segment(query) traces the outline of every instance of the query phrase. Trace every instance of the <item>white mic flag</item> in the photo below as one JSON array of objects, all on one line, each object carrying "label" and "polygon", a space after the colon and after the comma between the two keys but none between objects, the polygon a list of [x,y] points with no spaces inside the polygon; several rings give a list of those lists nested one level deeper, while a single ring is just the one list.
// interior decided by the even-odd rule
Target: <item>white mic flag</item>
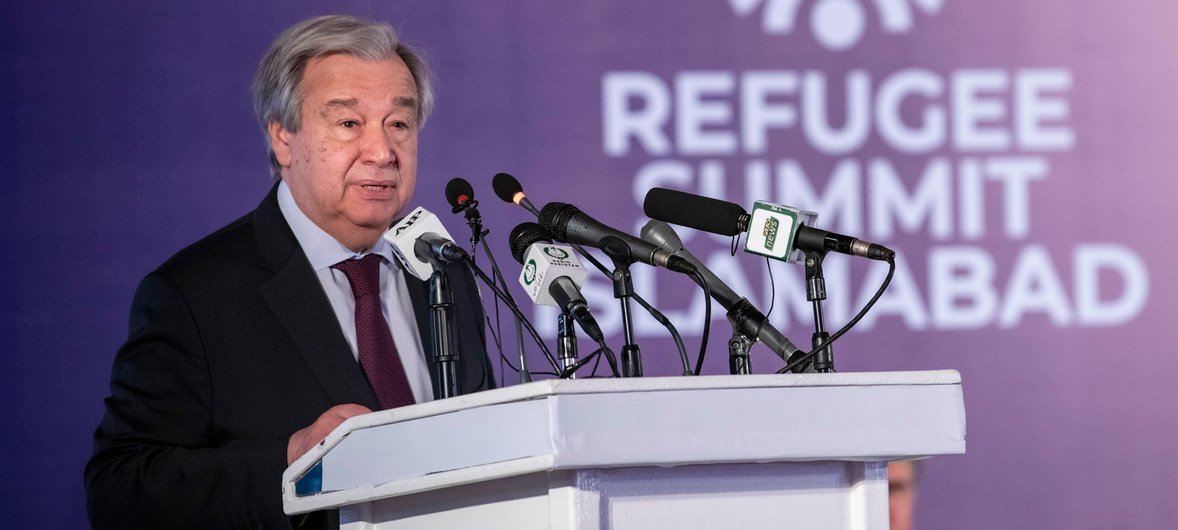
[{"label": "white mic flag", "polygon": [[415,277],[422,280],[428,280],[433,273],[433,266],[428,262],[417,257],[415,249],[416,243],[419,237],[428,233],[433,233],[450,241],[454,240],[440,221],[435,215],[421,207],[417,207],[410,214],[403,218],[385,233],[383,237],[392,244],[395,255],[406,270]]},{"label": "white mic flag", "polygon": [[748,232],[744,251],[784,261],[800,261],[804,259],[804,251],[795,248],[794,240],[801,225],[811,226],[817,217],[817,213],[762,201],[755,201],[748,224]]},{"label": "white mic flag", "polygon": [[550,287],[558,278],[566,277],[578,288],[585,283],[586,271],[574,253],[572,247],[567,245],[538,242],[530,246],[524,260],[519,282],[535,304],[557,306],[558,304],[550,293]]}]

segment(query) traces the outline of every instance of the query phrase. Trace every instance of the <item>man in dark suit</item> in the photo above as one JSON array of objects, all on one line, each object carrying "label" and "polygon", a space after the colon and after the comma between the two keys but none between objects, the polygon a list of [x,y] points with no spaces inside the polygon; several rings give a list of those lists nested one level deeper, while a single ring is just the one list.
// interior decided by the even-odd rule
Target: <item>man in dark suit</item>
[{"label": "man in dark suit", "polygon": [[[430,372],[424,353],[430,346],[426,284],[402,272],[382,234],[405,209],[415,186],[418,131],[431,110],[433,98],[428,69],[419,56],[398,41],[390,26],[347,17],[318,17],[291,27],[276,40],[259,66],[254,88],[254,107],[266,132],[273,172],[280,179],[256,210],[175,255],[141,282],[132,307],[129,339],[116,355],[106,413],[95,434],[95,452],[84,472],[91,523],[98,528],[286,528],[330,525],[330,516],[286,518],[281,509],[281,472],[347,418],[373,410],[432,399]],[[493,386],[482,335],[483,319],[472,276],[459,265],[448,268],[459,329],[476,330],[458,336],[460,391],[466,393]],[[367,262],[379,284],[379,305],[366,304],[348,266]]]}]

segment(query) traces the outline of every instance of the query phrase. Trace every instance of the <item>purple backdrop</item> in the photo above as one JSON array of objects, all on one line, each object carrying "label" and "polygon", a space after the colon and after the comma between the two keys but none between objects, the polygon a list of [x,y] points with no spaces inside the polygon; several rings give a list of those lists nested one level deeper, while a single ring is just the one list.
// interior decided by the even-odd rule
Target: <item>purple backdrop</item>
[{"label": "purple backdrop", "polygon": [[[492,197],[489,177],[500,170],[517,175],[535,202],[571,201],[605,222],[636,231],[642,223],[641,198],[651,185],[672,187],[749,205],[758,198],[819,211],[819,226],[862,236],[899,249],[898,277],[874,313],[835,347],[841,371],[954,368],[963,374],[969,431],[967,455],[929,460],[920,490],[917,523],[926,528],[1161,527],[1178,517],[1169,486],[1178,469],[1170,453],[1178,436],[1178,395],[1169,388],[1178,364],[1165,346],[1178,338],[1164,316],[1177,312],[1171,247],[1161,229],[1178,194],[1175,173],[1178,13],[1168,1],[1103,2],[987,0],[737,0],[559,3],[538,1],[273,3],[116,7],[104,2],[7,3],[0,8],[0,165],[14,200],[1,211],[0,378],[4,388],[0,513],[42,529],[85,526],[81,475],[136,282],[171,253],[254,207],[269,185],[261,137],[249,111],[248,86],[256,60],[279,30],[310,15],[341,11],[390,21],[433,57],[440,82],[438,111],[423,132],[417,203],[439,214],[456,236],[466,229],[444,206],[441,188],[454,175],[473,181],[501,264],[509,263],[504,234],[526,215]],[[726,254],[728,241],[696,234],[687,245],[763,309],[774,306],[771,319],[797,343],[808,341],[810,323],[797,264],[775,263],[771,281],[763,260]],[[690,349],[697,348],[703,305],[686,280],[635,269],[639,290],[677,321]],[[827,260],[829,321],[840,326],[878,285],[883,267],[833,256]],[[647,320],[637,324],[649,374],[677,374],[671,342]],[[617,344],[617,313],[599,277],[588,295]],[[706,372],[723,373],[727,326],[717,312]],[[752,359],[757,373],[779,369],[775,356],[757,346]]]}]

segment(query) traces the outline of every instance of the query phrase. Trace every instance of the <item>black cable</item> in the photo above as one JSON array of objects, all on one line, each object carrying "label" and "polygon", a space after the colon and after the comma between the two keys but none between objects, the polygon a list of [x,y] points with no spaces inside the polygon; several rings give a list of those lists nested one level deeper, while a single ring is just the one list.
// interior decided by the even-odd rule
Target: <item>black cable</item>
[{"label": "black cable", "polygon": [[590,374],[589,378],[597,378],[597,371],[599,367],[602,355],[596,355],[596,360]]},{"label": "black cable", "polygon": [[532,325],[517,307],[507,302],[507,299],[490,277],[475,264],[468,259],[463,261],[483,282],[489,286],[492,290],[522,322],[544,354],[553,368],[553,375],[560,372],[559,364],[548,348],[544,343]]},{"label": "black cable", "polygon": [[844,326],[826,340],[822,342],[810,351],[776,372],[780,374],[786,373],[803,364],[843,335],[859,322],[880,298],[890,283],[894,274],[896,267],[894,259],[888,261],[889,269],[887,274],[880,287],[875,294],[859,312]]},{"label": "black cable", "polygon": [[603,338],[598,344],[601,352],[606,358],[614,378],[615,377],[621,377],[618,368],[617,362],[614,353],[606,344]]},{"label": "black cable", "polygon": [[[485,300],[480,289],[476,288],[476,292],[483,310],[484,316],[488,330],[492,337],[500,361],[499,370],[500,379],[499,386],[503,388],[504,384],[505,371],[503,367],[505,362],[512,371],[518,373],[519,369],[514,366],[506,357],[502,349],[502,342],[501,335],[499,301],[498,297],[494,298],[494,310],[495,318],[493,323],[489,313],[486,308]],[[474,247],[472,247],[471,258],[471,262],[475,261]]]},{"label": "black cable", "polygon": [[677,347],[684,370],[683,375],[692,375],[689,358],[682,338],[677,330],[664,315],[655,308],[651,306],[643,299],[636,294],[631,297],[645,308],[652,316],[669,330]]},{"label": "black cable", "polygon": [[701,339],[700,351],[697,360],[694,375],[699,376],[705,356],[710,330],[712,298],[710,289],[703,274],[697,270],[693,274],[704,292],[705,308],[705,319]]},{"label": "black cable", "polygon": [[[494,310],[495,318],[493,323],[487,309],[485,301],[482,295],[481,289],[476,289],[481,307],[483,308],[484,318],[487,324],[487,328],[492,337],[492,339],[499,357],[499,374],[500,376],[499,387],[503,387],[504,383],[505,371],[503,367],[505,360],[511,370],[518,373],[519,370],[507,360],[502,348],[499,303],[499,297],[494,297]],[[477,242],[479,238],[477,229],[472,225],[472,234],[470,240],[470,247],[469,258],[472,263],[477,263]],[[456,208],[453,213],[457,213],[462,210]]]},{"label": "black cable", "polygon": [[774,309],[775,305],[776,291],[772,268],[772,261],[767,256],[765,259],[769,278],[769,282],[771,291],[770,296],[770,304],[768,309],[765,313],[766,319],[771,315]]},{"label": "black cable", "polygon": [[598,343],[598,349],[586,356],[582,358],[559,374],[559,378],[568,378],[585,365],[592,360],[596,360],[595,365],[590,377],[595,377],[597,365],[600,361],[600,357],[604,355],[609,363],[614,377],[621,377],[618,371],[615,357],[613,352],[603,340]]},{"label": "black cable", "polygon": [[573,364],[563,370],[557,377],[561,379],[566,379],[570,377],[578,370],[599,354],[600,350],[599,349],[579,359]]},{"label": "black cable", "polygon": [[[489,230],[481,230],[481,224],[472,224],[471,249],[471,262],[475,263],[478,245],[481,243],[490,264],[493,276],[502,287],[502,293],[505,297],[505,304],[518,307],[509,290],[508,284],[502,275],[485,236],[489,234]],[[521,358],[521,364],[519,368],[512,368],[517,374],[527,369],[523,343],[523,327],[517,319],[516,324],[516,339]],[[498,306],[499,297],[496,297],[496,328],[501,335]],[[499,345],[499,352],[501,361],[506,359]],[[528,376],[522,382],[531,381],[530,370]],[[477,201],[471,201],[472,205],[477,205]]]},{"label": "black cable", "polygon": [[[490,314],[487,310],[485,300],[481,291],[476,285],[476,292],[483,311],[488,331],[491,336],[500,361],[499,368],[499,388],[504,386],[505,377],[504,362],[514,372],[518,373],[519,369],[515,367],[505,355],[502,348],[501,329],[499,325],[500,320],[499,301],[498,295],[494,299],[494,310],[495,318],[493,323]],[[472,251],[471,256],[471,261],[474,262],[474,254]]]}]

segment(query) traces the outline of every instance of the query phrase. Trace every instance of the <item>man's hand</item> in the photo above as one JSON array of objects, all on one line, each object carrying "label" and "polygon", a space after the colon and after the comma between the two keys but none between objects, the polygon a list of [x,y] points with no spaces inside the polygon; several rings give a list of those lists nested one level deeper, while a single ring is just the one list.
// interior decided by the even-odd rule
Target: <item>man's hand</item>
[{"label": "man's hand", "polygon": [[287,462],[288,466],[320,442],[346,419],[358,415],[373,412],[366,407],[356,404],[344,404],[332,407],[319,416],[317,420],[307,427],[295,432],[289,439],[287,453]]}]

